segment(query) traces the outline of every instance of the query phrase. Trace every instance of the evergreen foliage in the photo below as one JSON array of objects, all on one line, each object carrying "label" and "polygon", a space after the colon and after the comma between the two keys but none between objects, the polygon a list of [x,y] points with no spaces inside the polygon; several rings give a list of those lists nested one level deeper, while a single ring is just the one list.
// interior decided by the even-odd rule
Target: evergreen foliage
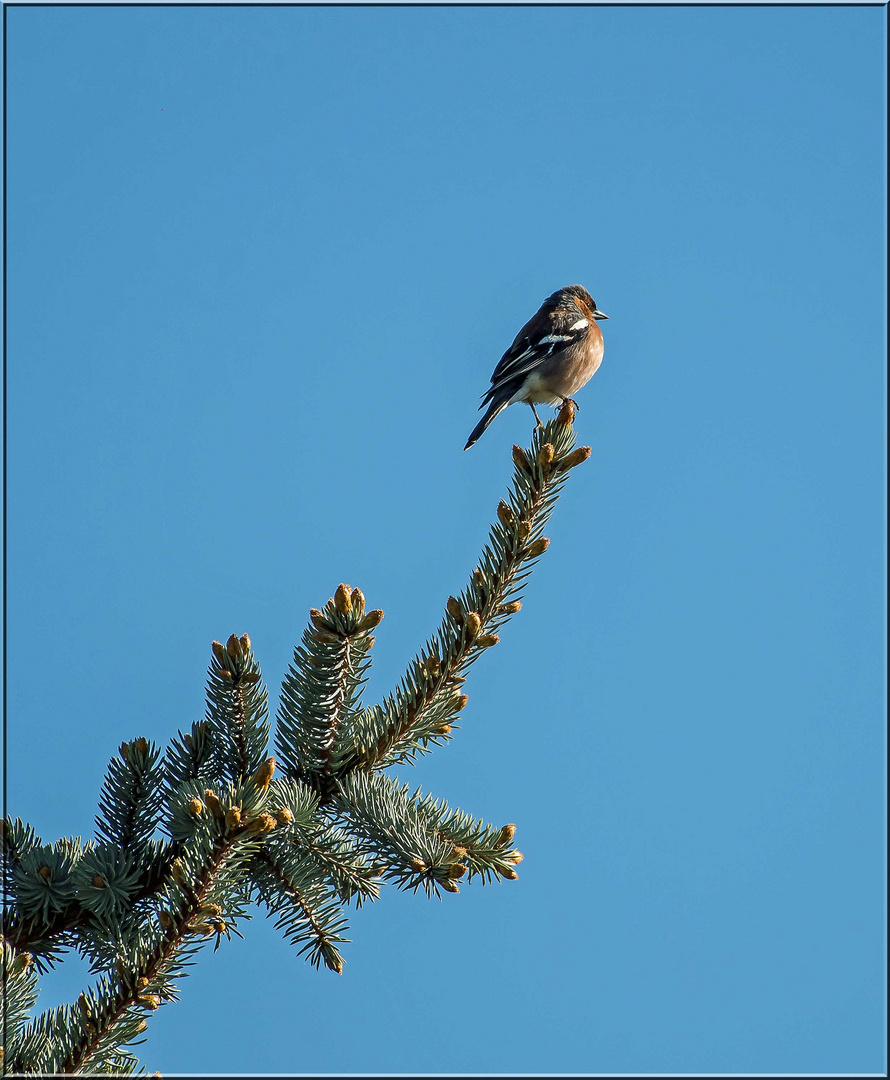
[{"label": "evergreen foliage", "polygon": [[[313,609],[282,686],[273,741],[277,758],[268,757],[271,726],[262,674],[247,634],[212,644],[204,718],[173,738],[165,753],[142,736],[123,743],[110,764],[100,793],[95,839],[66,838],[46,844],[20,819],[0,822],[4,898],[2,1062],[3,1073],[133,1073],[140,1068],[133,1049],[154,1010],[178,997],[178,985],[200,948],[232,937],[254,902],[262,905],[289,942],[314,965],[341,973],[348,928],[346,907],[377,899],[383,881],[432,896],[460,892],[459,881],[515,879],[521,855],[513,846],[514,825],[491,826],[385,774],[390,766],[407,763],[452,738],[467,697],[462,687],[471,664],[498,641],[498,631],[520,607],[521,588],[548,544],[542,530],[571,468],[589,457],[589,448],[574,449],[571,403],[537,431],[528,451],[514,446],[514,480],[467,586],[448,600],[441,626],[409,664],[397,688],[377,704],[366,706],[361,699],[381,610],[367,610],[362,592],[341,584],[323,609]],[[58,963],[69,949],[87,958],[97,981],[76,1002],[34,1015],[39,975]]]}]

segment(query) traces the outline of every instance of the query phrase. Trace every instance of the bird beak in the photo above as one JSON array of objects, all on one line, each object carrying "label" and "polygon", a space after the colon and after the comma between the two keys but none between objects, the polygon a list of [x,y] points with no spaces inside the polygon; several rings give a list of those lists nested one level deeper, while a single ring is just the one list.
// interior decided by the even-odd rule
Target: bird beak
[{"label": "bird beak", "polygon": [[595,320],[608,320],[609,317],[602,312],[595,308],[592,313]]}]

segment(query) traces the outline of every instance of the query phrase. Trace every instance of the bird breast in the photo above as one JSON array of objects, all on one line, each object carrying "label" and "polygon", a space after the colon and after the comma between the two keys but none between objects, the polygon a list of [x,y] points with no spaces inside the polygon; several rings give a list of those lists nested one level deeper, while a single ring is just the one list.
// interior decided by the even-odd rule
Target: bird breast
[{"label": "bird breast", "polygon": [[594,327],[595,332],[591,332],[584,341],[572,345],[562,353],[555,355],[542,365],[539,372],[540,391],[548,390],[559,399],[572,396],[591,379],[602,363],[604,348],[603,338],[598,327]]}]

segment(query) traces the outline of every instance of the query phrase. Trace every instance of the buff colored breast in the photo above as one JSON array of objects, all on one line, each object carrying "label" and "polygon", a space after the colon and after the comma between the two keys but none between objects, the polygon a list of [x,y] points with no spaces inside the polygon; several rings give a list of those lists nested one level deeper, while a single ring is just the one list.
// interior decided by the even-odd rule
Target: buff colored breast
[{"label": "buff colored breast", "polygon": [[593,376],[602,362],[604,351],[603,335],[595,322],[585,341],[549,358],[527,382],[525,392],[516,399],[555,405],[577,393]]}]

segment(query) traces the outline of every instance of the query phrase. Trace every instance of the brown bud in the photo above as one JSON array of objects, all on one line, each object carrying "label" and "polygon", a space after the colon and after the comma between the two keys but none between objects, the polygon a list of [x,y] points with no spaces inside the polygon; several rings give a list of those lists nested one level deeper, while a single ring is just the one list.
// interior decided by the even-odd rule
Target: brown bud
[{"label": "brown bud", "polygon": [[144,737],[140,737],[135,740],[134,747],[140,754],[144,755],[148,753],[149,749],[149,743]]},{"label": "brown bud", "polygon": [[425,864],[421,860],[417,859],[413,859],[410,863],[411,868],[418,873],[424,872],[427,868]]},{"label": "brown bud", "polygon": [[463,709],[467,704],[469,699],[467,694],[462,694],[457,697],[454,707],[454,711],[459,711]]},{"label": "brown bud", "polygon": [[138,997],[138,1002],[144,1007],[153,1010],[159,1009],[161,1003],[158,995],[143,995]]},{"label": "brown bud", "polygon": [[211,924],[204,921],[200,921],[192,924],[188,927],[188,932],[196,935],[209,936],[214,932]]},{"label": "brown bud", "polygon": [[453,880],[458,880],[466,874],[468,869],[467,865],[459,863],[453,863],[448,866],[448,877]]},{"label": "brown bud", "polygon": [[253,685],[260,682],[262,677],[259,672],[246,672],[241,675],[241,683]]},{"label": "brown bud", "polygon": [[183,743],[186,748],[190,750],[194,747],[194,739],[190,733],[186,733],[183,737]]},{"label": "brown bud", "polygon": [[251,640],[248,634],[244,633],[246,634],[241,635],[240,642],[243,653],[249,653],[251,649]]},{"label": "brown bud", "polygon": [[465,623],[466,629],[470,637],[473,638],[477,635],[481,626],[481,619],[478,613],[474,612],[468,612],[466,618]]},{"label": "brown bud", "polygon": [[523,448],[514,444],[512,451],[513,462],[517,468],[524,471],[528,471],[529,467],[529,464],[527,456]]},{"label": "brown bud", "polygon": [[233,660],[239,660],[242,656],[242,651],[240,642],[237,636],[233,632],[230,636],[226,643],[226,651]]},{"label": "brown bud", "polygon": [[232,830],[238,827],[241,822],[241,809],[237,806],[232,806],[226,811],[225,822],[228,829]]},{"label": "brown bud", "polygon": [[381,622],[384,615],[383,609],[374,609],[366,614],[360,622],[357,628],[358,632],[365,632],[374,628]]},{"label": "brown bud", "polygon": [[476,585],[480,587],[485,585],[488,581],[484,572],[481,568],[476,568],[473,572],[473,578]]},{"label": "brown bud", "polygon": [[523,853],[517,850],[512,852],[508,858],[511,863],[517,864],[523,861],[524,856]]},{"label": "brown bud", "polygon": [[219,664],[223,666],[227,665],[228,661],[228,655],[224,647],[221,642],[214,640],[212,643],[212,651]]},{"label": "brown bud", "polygon": [[364,639],[364,644],[366,649],[370,650],[373,646],[376,640],[374,636],[371,636]]},{"label": "brown bud", "polygon": [[552,443],[544,443],[540,449],[537,456],[538,463],[545,468],[549,468],[556,456],[554,447]]},{"label": "brown bud", "polygon": [[522,606],[521,602],[517,600],[503,605],[499,608],[499,613],[507,615],[514,614],[521,610]]},{"label": "brown bud", "polygon": [[501,876],[509,880],[518,880],[518,874],[515,870],[511,869],[504,869],[500,871]]},{"label": "brown bud", "polygon": [[200,911],[208,917],[213,918],[220,916],[222,913],[222,909],[218,904],[212,903],[201,905]]},{"label": "brown bud", "polygon": [[136,1033],[140,1033],[144,1032],[147,1028],[147,1022],[143,1019],[139,1021],[139,1022],[136,1028]]},{"label": "brown bud", "polygon": [[349,613],[352,607],[351,596],[351,587],[345,584],[341,583],[336,590],[334,597],[334,604],[337,611],[344,615]]},{"label": "brown bud", "polygon": [[233,675],[232,671],[226,668],[222,668],[220,672],[220,676],[225,680],[229,681],[233,679]]},{"label": "brown bud", "polygon": [[311,608],[309,614],[310,620],[317,629],[331,631],[331,624],[324,617],[321,611],[315,608]]},{"label": "brown bud", "polygon": [[460,889],[455,882],[449,879],[445,879],[439,883],[443,889],[451,893],[459,893]]},{"label": "brown bud", "polygon": [[92,883],[95,888],[106,888],[106,882],[103,876],[96,874],[93,878]]},{"label": "brown bud", "polygon": [[205,808],[204,803],[196,797],[191,799],[188,805],[188,809],[192,816],[197,817],[203,813]]},{"label": "brown bud", "polygon": [[439,675],[441,668],[440,662],[438,657],[434,655],[431,655],[426,662],[427,669],[431,675],[435,677]]},{"label": "brown bud", "polygon": [[24,973],[30,968],[33,958],[31,952],[24,952],[17,955],[14,959],[10,969],[12,975],[18,975]]},{"label": "brown bud", "polygon": [[527,550],[527,558],[535,558],[543,554],[547,549],[550,542],[548,538],[540,537],[531,544]]},{"label": "brown bud", "polygon": [[588,460],[591,454],[591,447],[585,446],[577,448],[563,458],[560,462],[560,467],[561,471],[566,471]]},{"label": "brown bud", "polygon": [[517,531],[520,541],[526,541],[531,531],[531,524],[527,521],[521,521]]},{"label": "brown bud", "polygon": [[51,877],[51,871],[48,866],[44,865],[39,869],[39,873],[41,877],[45,880],[49,880]]},{"label": "brown bud", "polygon": [[219,799],[215,792],[211,789],[206,789],[204,793],[204,801],[211,812],[217,819],[222,820],[225,816],[225,812]]},{"label": "brown bud", "polygon": [[505,501],[501,500],[498,505],[497,511],[497,515],[503,526],[507,528],[512,528],[514,524],[515,520],[513,512],[509,506]]},{"label": "brown bud", "polygon": [[119,753],[122,759],[128,762],[130,757],[131,747],[130,742],[121,742],[119,749]]},{"label": "brown bud", "polygon": [[444,724],[434,729],[434,734],[439,735],[446,735],[450,733],[452,729],[452,725]]},{"label": "brown bud", "polygon": [[271,815],[267,813],[262,813],[251,821],[248,827],[248,832],[264,834],[273,831],[278,824],[275,818]]},{"label": "brown bud", "polygon": [[361,589],[357,587],[351,592],[351,603],[354,615],[359,619],[363,616],[365,608],[365,598]]},{"label": "brown bud", "polygon": [[210,923],[214,931],[219,934],[225,933],[228,927],[226,922],[223,920],[216,920]]},{"label": "brown bud", "polygon": [[254,785],[261,791],[266,791],[268,788],[275,770],[276,764],[274,757],[268,757],[259,767],[253,778]]},{"label": "brown bud", "polygon": [[146,976],[142,976],[137,979],[136,984],[137,989],[143,989],[149,985],[150,980]]},{"label": "brown bud", "polygon": [[280,807],[275,814],[277,822],[281,825],[287,825],[291,823],[293,819],[293,815],[289,808],[285,807]]},{"label": "brown bud", "polygon": [[169,911],[165,910],[160,910],[158,918],[162,927],[169,928],[173,925],[173,919]]},{"label": "brown bud", "polygon": [[78,1005],[85,1016],[89,1016],[90,1012],[90,1004],[85,994],[81,993],[78,998]]},{"label": "brown bud", "polygon": [[515,835],[516,825],[511,823],[503,826],[498,833],[495,842],[498,847],[503,846],[511,841]]},{"label": "brown bud", "polygon": [[459,601],[453,596],[449,596],[446,607],[449,613],[459,625],[463,621],[464,613],[463,608]]},{"label": "brown bud", "polygon": [[171,874],[174,880],[181,883],[185,880],[184,869],[184,865],[180,859],[175,859],[171,868]]},{"label": "brown bud", "polygon": [[576,408],[575,403],[570,399],[566,399],[558,410],[557,421],[560,425],[568,426],[572,424],[574,419]]},{"label": "brown bud", "polygon": [[500,639],[498,635],[494,634],[484,634],[476,639],[476,645],[481,648],[488,648],[497,644]]},{"label": "brown bud", "polygon": [[331,631],[322,629],[315,629],[315,635],[316,639],[324,643],[331,644],[340,642],[342,639],[339,635]]}]

